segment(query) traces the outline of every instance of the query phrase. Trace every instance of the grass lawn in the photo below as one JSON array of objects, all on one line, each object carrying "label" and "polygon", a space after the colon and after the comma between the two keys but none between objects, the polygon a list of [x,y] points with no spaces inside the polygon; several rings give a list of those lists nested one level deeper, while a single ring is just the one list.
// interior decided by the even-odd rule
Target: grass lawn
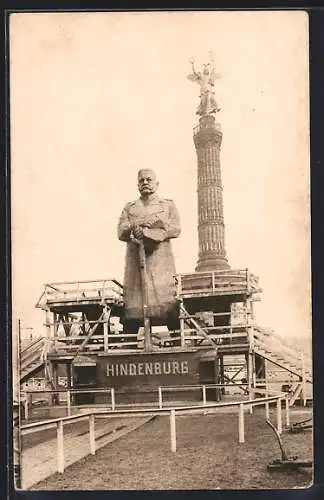
[{"label": "grass lawn", "polygon": [[[158,417],[131,433],[99,450],[95,456],[89,456],[67,468],[64,474],[56,474],[34,486],[32,490],[140,490],[245,489],[277,489],[308,488],[312,482],[311,469],[295,471],[268,471],[266,467],[269,462],[282,457],[275,435],[266,423],[263,408],[254,409],[253,415],[245,414],[245,444],[238,444],[238,419],[236,414],[226,414],[178,416],[176,420],[177,440],[177,453],[172,453],[170,449],[170,430],[168,417]],[[312,431],[305,431],[299,434],[283,433],[282,439],[288,456],[297,455],[303,459],[312,459]],[[306,413],[292,412],[291,422],[300,421],[308,418]],[[271,412],[271,421],[275,423],[275,413]]]}]

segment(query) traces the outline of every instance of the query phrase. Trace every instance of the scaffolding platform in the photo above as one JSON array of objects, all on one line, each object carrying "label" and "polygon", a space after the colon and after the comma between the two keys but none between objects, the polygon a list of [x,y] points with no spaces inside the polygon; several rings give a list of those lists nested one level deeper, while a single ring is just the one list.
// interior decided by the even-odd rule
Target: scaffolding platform
[{"label": "scaffolding platform", "polygon": [[200,272],[181,274],[176,275],[177,296],[183,299],[194,299],[219,296],[234,296],[232,301],[242,301],[254,294],[258,294],[262,292],[259,283],[258,277],[248,271],[248,268],[243,270],[224,270]]},{"label": "scaffolding platform", "polygon": [[[144,366],[166,367],[174,366],[176,371],[187,362],[190,370],[178,376],[176,372],[171,379],[171,384],[214,383],[242,386],[242,379],[246,380],[248,392],[267,379],[266,367],[268,363],[283,369],[289,377],[293,376],[292,402],[305,392],[305,385],[312,382],[311,361],[305,360],[302,354],[290,347],[270,330],[261,328],[255,323],[254,302],[260,300],[261,289],[257,277],[247,269],[213,271],[179,274],[175,275],[176,298],[179,305],[179,329],[170,332],[162,326],[153,328],[151,336],[151,347],[149,351],[145,350],[143,331],[126,334],[123,330],[124,305],[122,284],[114,279],[52,283],[47,283],[36,306],[45,312],[46,336],[26,352],[26,366],[22,375],[24,381],[38,369],[37,361],[44,370],[54,389],[57,385],[58,367],[64,365],[69,385],[92,386],[97,375],[104,386],[107,382],[103,367],[115,362],[123,366],[122,370],[137,369],[140,373]],[[144,384],[154,383],[158,378],[160,384],[164,386],[164,374],[158,372],[150,383],[150,376]],[[133,384],[132,378],[125,382],[117,377],[115,388],[120,384]],[[90,379],[82,379],[87,372]]]}]

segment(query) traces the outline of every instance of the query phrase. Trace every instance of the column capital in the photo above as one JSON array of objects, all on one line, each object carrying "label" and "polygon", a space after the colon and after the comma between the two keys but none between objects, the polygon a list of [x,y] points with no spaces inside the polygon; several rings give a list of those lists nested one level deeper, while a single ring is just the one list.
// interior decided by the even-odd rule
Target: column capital
[{"label": "column capital", "polygon": [[222,133],[220,124],[216,122],[214,116],[204,116],[199,120],[199,124],[194,129],[194,139],[195,147],[198,148],[207,146],[210,143],[217,145],[219,147],[221,146],[222,138]]}]

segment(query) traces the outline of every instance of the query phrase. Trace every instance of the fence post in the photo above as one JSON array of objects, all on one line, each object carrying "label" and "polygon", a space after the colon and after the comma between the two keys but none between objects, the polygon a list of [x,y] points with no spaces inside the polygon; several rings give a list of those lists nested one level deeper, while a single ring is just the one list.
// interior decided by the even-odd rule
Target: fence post
[{"label": "fence post", "polygon": [[176,428],[175,415],[175,411],[173,408],[170,412],[170,426],[171,444],[171,450],[172,452],[176,452]]},{"label": "fence post", "polygon": [[287,396],[285,399],[285,404],[286,420],[286,424],[288,428],[290,425],[290,414],[289,399]]},{"label": "fence post", "polygon": [[280,435],[282,432],[282,420],[281,403],[281,398],[278,398],[277,401],[277,430]]},{"label": "fence post", "polygon": [[64,443],[63,438],[64,440],[63,431],[63,422],[61,419],[57,424],[57,469],[59,473],[63,473],[64,471]]},{"label": "fence post", "polygon": [[205,407],[206,403],[206,387],[204,384],[202,387],[203,400],[203,404]]},{"label": "fence post", "polygon": [[67,390],[67,415],[70,416],[71,416],[71,395],[70,390]]},{"label": "fence post", "polygon": [[162,388],[160,385],[158,388],[159,407],[159,409],[162,409],[163,405],[162,396]]},{"label": "fence post", "polygon": [[115,393],[114,388],[111,388],[111,403],[112,411],[115,411]]},{"label": "fence post", "polygon": [[239,406],[239,443],[243,443],[245,442],[244,429],[244,405],[241,403]]},{"label": "fence post", "polygon": [[95,445],[95,421],[94,414],[90,414],[92,415],[89,415],[89,430],[90,448],[90,453],[93,455],[95,455],[96,450]]}]

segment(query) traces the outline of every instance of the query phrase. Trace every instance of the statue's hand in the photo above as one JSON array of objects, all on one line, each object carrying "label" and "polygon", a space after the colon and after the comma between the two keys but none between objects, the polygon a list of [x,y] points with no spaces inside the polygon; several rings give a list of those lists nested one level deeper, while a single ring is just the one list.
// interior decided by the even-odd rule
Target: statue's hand
[{"label": "statue's hand", "polygon": [[133,234],[135,238],[139,240],[142,239],[143,239],[143,228],[137,225],[133,228]]}]

